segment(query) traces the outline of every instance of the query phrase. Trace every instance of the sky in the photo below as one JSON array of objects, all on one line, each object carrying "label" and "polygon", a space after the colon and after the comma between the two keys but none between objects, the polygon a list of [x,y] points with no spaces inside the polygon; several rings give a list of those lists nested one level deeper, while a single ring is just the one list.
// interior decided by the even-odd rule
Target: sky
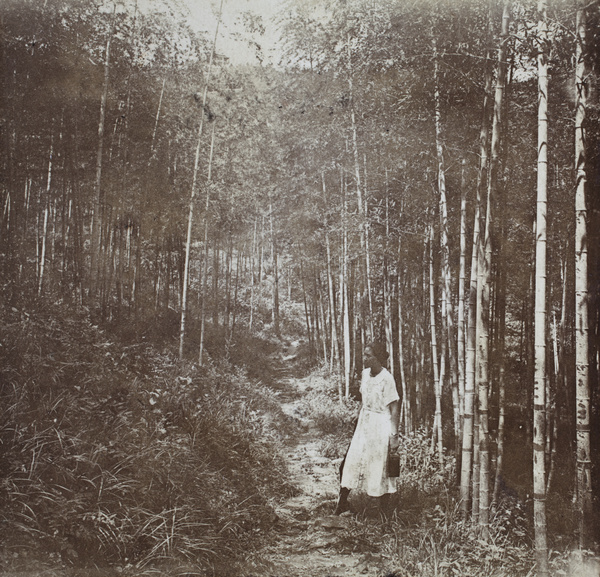
[{"label": "sky", "polygon": [[[273,19],[283,8],[285,0],[224,0],[222,21],[219,27],[219,35],[217,41],[217,52],[228,56],[233,64],[250,63],[258,63],[255,52],[246,41],[235,39],[242,33],[247,39],[251,39],[260,45],[263,58],[265,63],[276,63],[278,58],[277,41],[277,27]],[[184,4],[188,7],[190,15],[190,24],[200,30],[208,32],[208,38],[213,38],[217,22],[220,0],[184,0]],[[255,35],[251,38],[240,21],[242,17],[246,12],[251,12],[261,17],[265,32],[263,36]]]}]

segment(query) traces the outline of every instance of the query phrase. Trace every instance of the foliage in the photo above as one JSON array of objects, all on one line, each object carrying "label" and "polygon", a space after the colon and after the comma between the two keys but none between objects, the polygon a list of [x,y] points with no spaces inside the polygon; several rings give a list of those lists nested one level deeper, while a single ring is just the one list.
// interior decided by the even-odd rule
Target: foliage
[{"label": "foliage", "polygon": [[449,464],[440,472],[437,456],[431,449],[429,436],[423,429],[413,435],[401,438],[399,452],[401,459],[401,472],[398,481],[398,493],[391,495],[388,510],[381,510],[374,499],[360,494],[353,497],[352,504],[358,513],[347,529],[339,546],[345,551],[381,551],[386,561],[387,574],[401,577],[439,575],[503,576],[528,575],[533,564],[530,548],[531,529],[524,506],[513,497],[504,496],[491,517],[490,538],[489,542],[478,539],[476,527],[462,517],[457,501],[453,467]]},{"label": "foliage", "polygon": [[3,310],[1,347],[2,417],[2,547],[15,551],[31,548],[61,555],[64,562],[131,563],[140,568],[170,558],[205,566],[221,559],[233,559],[256,540],[257,533],[273,524],[272,498],[290,493],[276,446],[287,426],[281,412],[276,409],[272,393],[250,382],[241,370],[235,370],[225,363],[199,368],[177,362],[168,355],[155,353],[150,345],[113,343],[109,335],[82,317],[67,317],[59,306],[32,311]]},{"label": "foliage", "polygon": [[492,575],[502,577],[529,575],[533,564],[530,547],[531,529],[525,509],[519,501],[508,495],[503,497],[491,516],[490,539],[486,542],[478,538],[476,527],[462,517],[458,504],[453,471],[449,465],[440,473],[435,453],[430,449],[430,440],[424,431],[419,431],[413,437],[401,439],[399,452],[401,459],[401,472],[398,482],[398,493],[392,495],[387,509],[382,510],[376,500],[359,493],[352,498],[352,505],[356,512],[337,546],[344,551],[378,551],[385,560],[386,575],[404,577],[439,575],[443,576],[466,575],[481,577]]},{"label": "foliage", "polygon": [[348,446],[358,417],[359,404],[356,400],[344,398],[340,401],[335,379],[319,371],[315,371],[308,378],[311,387],[302,399],[301,406],[302,414],[311,421],[320,433],[323,456],[335,459],[343,457]]},{"label": "foliage", "polygon": [[428,511],[423,522],[416,527],[408,527],[403,523],[401,509],[391,522],[392,538],[387,544],[388,551],[395,559],[393,575],[397,577],[439,575],[443,576],[466,575],[483,577],[491,575],[502,577],[530,575],[533,562],[528,543],[512,544],[510,539],[496,533],[497,526],[492,526],[491,531],[493,535],[488,542],[477,539],[470,528],[459,519],[458,508],[446,510],[438,504],[433,510]]}]

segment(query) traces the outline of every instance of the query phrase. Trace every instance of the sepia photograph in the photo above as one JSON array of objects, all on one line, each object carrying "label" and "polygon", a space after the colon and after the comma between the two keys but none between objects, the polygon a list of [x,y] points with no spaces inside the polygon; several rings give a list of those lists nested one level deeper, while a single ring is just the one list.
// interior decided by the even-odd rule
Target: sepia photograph
[{"label": "sepia photograph", "polygon": [[0,577],[600,577],[600,0],[0,0]]}]

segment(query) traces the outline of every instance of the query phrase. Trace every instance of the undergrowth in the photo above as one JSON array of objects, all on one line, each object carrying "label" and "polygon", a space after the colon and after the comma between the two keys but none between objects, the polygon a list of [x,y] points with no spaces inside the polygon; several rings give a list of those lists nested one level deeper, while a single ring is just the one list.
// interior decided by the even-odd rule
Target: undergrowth
[{"label": "undergrowth", "polygon": [[338,389],[327,374],[322,370],[313,372],[308,378],[310,385],[302,400],[301,406],[304,414],[309,415],[311,420],[319,431],[321,439],[321,452],[326,458],[337,459],[343,457],[347,448],[355,426],[360,406],[359,402],[351,398],[342,398],[340,401]]},{"label": "undergrowth", "polygon": [[230,563],[249,549],[276,520],[271,500],[292,493],[276,445],[291,425],[270,390],[249,380],[245,373],[225,362],[201,367],[179,361],[167,353],[157,353],[149,343],[116,344],[106,332],[91,324],[85,315],[52,307],[36,311],[2,310],[0,352],[1,413],[0,418],[0,506],[2,510],[0,558],[18,559],[42,552],[69,565],[128,565],[140,570],[169,560],[206,568],[224,562]]},{"label": "undergrowth", "polygon": [[[505,496],[493,512],[490,525],[490,539],[487,543],[480,539],[470,523],[464,520],[459,508],[454,458],[445,455],[444,466],[440,467],[437,455],[431,448],[431,437],[427,430],[421,428],[410,435],[401,436],[399,449],[401,473],[398,482],[398,492],[392,495],[387,511],[381,510],[378,501],[361,493],[351,493],[350,501],[356,514],[337,547],[348,554],[357,551],[379,553],[386,559],[385,573],[391,577],[470,576],[488,577],[492,575],[503,577],[527,575],[533,565],[529,526],[523,504],[509,494]],[[322,453],[333,460],[342,457],[350,442],[360,403],[353,400],[339,401],[336,389],[326,377],[317,372],[312,377],[313,387],[307,392],[303,405],[305,412],[318,428],[322,436]]]},{"label": "undergrowth", "polygon": [[[487,577],[526,577],[534,574],[533,532],[531,504],[521,495],[528,492],[504,486],[490,511],[489,540],[484,540],[470,517],[465,519],[461,510],[456,479],[456,462],[453,455],[444,454],[444,465],[440,467],[437,453],[431,448],[431,431],[420,429],[409,435],[401,435],[398,452],[400,457],[400,476],[398,480],[398,492],[392,495],[387,509],[382,511],[377,500],[359,492],[351,492],[350,503],[355,513],[335,546],[344,553],[372,553],[384,563],[378,562],[383,573],[389,577],[453,577],[458,576]],[[324,370],[317,370],[311,375],[302,406],[305,418],[313,421],[321,436],[321,453],[332,460],[341,460],[350,442],[360,404],[352,399],[339,401],[336,385]],[[580,558],[572,553],[575,518],[571,500],[554,491],[549,497],[548,519],[552,529],[563,529],[551,535],[549,557],[554,575],[596,575],[600,564],[592,554]]]},{"label": "undergrowth", "polygon": [[339,546],[345,551],[366,550],[377,551],[386,560],[385,573],[390,577],[470,576],[477,577],[515,577],[529,575],[533,564],[528,524],[523,507],[517,502],[506,497],[495,509],[490,522],[490,538],[486,543],[474,529],[470,521],[464,520],[458,503],[453,460],[447,457],[444,468],[440,468],[437,457],[430,449],[431,438],[424,429],[402,438],[399,450],[401,467],[397,493],[392,495],[387,509],[382,510],[376,500],[361,493],[351,496],[351,504],[357,513]]}]

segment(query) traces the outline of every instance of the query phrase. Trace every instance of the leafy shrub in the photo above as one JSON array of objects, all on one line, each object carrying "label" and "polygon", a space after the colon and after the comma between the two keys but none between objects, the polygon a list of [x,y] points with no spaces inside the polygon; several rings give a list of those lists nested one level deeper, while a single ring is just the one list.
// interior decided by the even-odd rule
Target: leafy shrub
[{"label": "leafy shrub", "polygon": [[338,459],[342,458],[349,445],[359,412],[360,403],[353,399],[339,399],[338,391],[334,379],[323,370],[317,370],[305,378],[307,393],[303,396],[300,408],[303,417],[311,422],[320,431],[320,452],[326,457],[332,459]]},{"label": "leafy shrub", "polygon": [[437,453],[431,450],[431,437],[424,428],[411,435],[401,437],[399,451],[401,465],[398,483],[399,491],[392,501],[394,510],[390,523],[390,535],[394,535],[386,544],[390,557],[395,559],[393,576],[462,575],[484,576],[495,575],[508,577],[529,574],[533,564],[528,523],[523,505],[515,496],[505,495],[490,514],[490,538],[488,542],[478,539],[477,528],[468,520],[464,520],[460,510],[455,482],[454,459],[445,459],[443,469],[439,464]]},{"label": "leafy shrub", "polygon": [[463,521],[458,508],[449,501],[445,504],[439,504],[425,514],[418,525],[408,528],[400,522],[401,512],[394,519],[390,525],[392,538],[387,542],[388,555],[394,559],[392,575],[399,577],[426,577],[430,575],[451,576],[458,575],[512,577],[531,575],[533,563],[531,547],[523,542],[514,545],[507,536],[500,535],[495,524],[491,524],[491,537],[488,542],[478,539],[470,524]]},{"label": "leafy shrub", "polygon": [[400,435],[398,453],[400,457],[400,471],[399,484],[403,486],[415,486],[426,492],[439,490],[440,486],[451,486],[454,478],[454,459],[444,458],[444,467],[440,468],[437,452],[431,451],[431,434],[423,427],[408,435]]},{"label": "leafy shrub", "polygon": [[343,398],[340,402],[337,390],[333,387],[331,382],[322,377],[313,375],[314,388],[308,392],[302,401],[302,409],[310,418],[321,432],[325,434],[336,434],[351,435],[357,418],[360,405],[356,400]]}]

